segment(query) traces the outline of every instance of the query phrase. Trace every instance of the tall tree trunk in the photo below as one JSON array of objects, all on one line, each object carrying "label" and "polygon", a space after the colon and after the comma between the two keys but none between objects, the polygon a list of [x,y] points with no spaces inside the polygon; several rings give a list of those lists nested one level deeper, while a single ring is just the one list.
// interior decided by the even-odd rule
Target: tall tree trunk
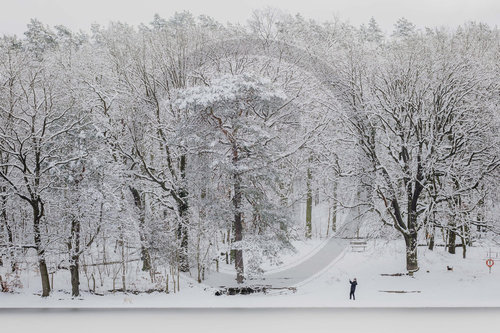
[{"label": "tall tree trunk", "polygon": [[337,226],[337,209],[338,205],[337,204],[337,181],[334,182],[333,191],[333,200],[332,211],[333,209],[332,216],[332,223],[331,228],[332,232],[336,232]]},{"label": "tall tree trunk", "polygon": [[177,237],[180,242],[180,248],[178,257],[179,263],[179,270],[183,272],[189,272],[188,249],[188,230],[187,226],[188,220],[188,210],[187,195],[187,191],[181,189],[179,193],[179,197],[181,202],[178,203],[178,208],[179,216],[180,220],[177,226]]},{"label": "tall tree trunk", "polygon": [[47,266],[44,258],[39,255],[39,268],[41,277],[42,287],[42,297],[46,297],[49,296],[51,290]]},{"label": "tall tree trunk", "polygon": [[[0,223],[0,240],[2,237],[2,235],[4,231],[3,229],[6,228],[7,222],[4,216],[4,211],[6,211],[5,204],[5,196],[0,196],[0,216],[2,217]],[[0,256],[0,267],[3,267],[3,259],[1,253]],[[1,186],[0,189],[0,193],[4,193],[5,191]],[[7,244],[8,248],[10,248],[10,245],[8,241]]]},{"label": "tall tree trunk", "polygon": [[[204,264],[202,264],[202,260],[205,259],[201,257],[201,249],[202,225],[202,220],[206,219],[206,214],[205,210],[203,206],[203,202],[206,197],[206,188],[202,188],[200,195],[200,197],[202,204],[200,205],[198,222],[196,254],[197,266],[197,271],[198,283],[201,283],[202,280],[204,280]],[[216,261],[217,267],[218,269],[218,261]]]},{"label": "tall tree trunk", "polygon": [[[407,270],[410,274],[419,270],[417,254],[418,239],[417,214],[418,199],[423,187],[419,181],[414,184],[414,189],[412,192],[412,187],[409,182],[407,186],[408,202],[407,231],[404,235],[406,246],[406,256]],[[420,172],[419,170],[417,178],[420,178]],[[420,166],[417,168],[420,170]]]},{"label": "tall tree trunk", "polygon": [[466,245],[471,246],[472,246],[472,239],[470,229],[470,225],[464,225],[464,234],[466,242]]},{"label": "tall tree trunk", "polygon": [[461,236],[460,238],[461,238],[462,244],[463,254],[462,252],[463,256],[463,259],[467,259],[466,258],[467,245],[466,238]]},{"label": "tall tree trunk", "polygon": [[[431,227],[430,233],[429,242],[428,246],[429,250],[433,251],[435,244],[435,240],[436,218],[436,212],[435,208],[433,208],[432,215],[432,219],[430,222],[432,229]],[[439,176],[434,173],[433,172],[432,181],[432,185],[433,193],[431,196],[433,202],[436,203],[437,201],[437,192],[438,184],[440,184],[439,180]]]},{"label": "tall tree trunk", "polygon": [[126,267],[125,248],[125,241],[123,233],[122,232],[121,238],[122,242],[121,247],[121,267],[122,277],[121,275],[122,281],[122,291],[125,292],[126,292]]},{"label": "tall tree trunk", "polygon": [[[451,229],[449,229],[448,232],[448,242],[447,246],[448,248],[448,252],[451,254],[455,254],[456,252],[456,233]],[[452,225],[452,229],[454,226],[455,225]]]},{"label": "tall tree trunk", "polygon": [[428,243],[428,249],[432,251],[433,251],[435,244],[435,235],[436,221],[435,212],[433,212],[432,215],[432,220],[429,222],[430,226],[427,231],[428,235],[429,242]]},{"label": "tall tree trunk", "polygon": [[[288,198],[286,194],[284,193],[285,189],[285,186],[283,182],[279,182],[280,192],[280,203],[282,207],[287,207],[288,203]],[[280,221],[280,230],[287,232],[287,226],[285,222],[281,220]]]},{"label": "tall tree trunk", "polygon": [[[233,144],[232,152],[233,156],[232,163],[233,161],[233,167],[235,168],[233,176],[234,180],[233,206],[234,212],[234,241],[237,242],[241,241],[243,237],[242,214],[241,209],[242,196],[241,189],[241,175],[237,169],[239,157],[238,156],[238,150],[236,144]],[[243,283],[244,279],[244,273],[243,250],[241,249],[234,250],[235,262],[235,267],[237,275],[236,279],[238,283]]]},{"label": "tall tree trunk", "polygon": [[[451,220],[449,224],[448,235],[448,251],[451,255],[456,253],[456,223],[455,216],[450,216]],[[460,194],[453,196],[453,205],[450,207],[455,211],[461,207],[461,198]],[[460,188],[458,180],[454,180],[455,189],[458,191]]]},{"label": "tall tree trunk", "polygon": [[313,202],[312,193],[311,182],[312,176],[311,171],[308,167],[307,174],[307,180],[306,184],[307,188],[306,199],[306,230],[305,234],[306,238],[310,239],[312,235],[312,200]]},{"label": "tall tree trunk", "polygon": [[429,250],[433,251],[435,244],[435,226],[433,221],[432,223],[433,225],[431,230],[430,232],[428,248]]},{"label": "tall tree trunk", "polygon": [[328,215],[326,234],[327,239],[329,235],[330,226],[331,216],[331,212],[332,208],[330,207],[329,206]]},{"label": "tall tree trunk", "polygon": [[180,248],[178,260],[179,260],[179,267],[180,271],[185,272],[189,272],[188,245],[188,227],[189,219],[188,212],[189,208],[188,201],[188,193],[185,182],[186,180],[186,156],[182,155],[180,158],[180,172],[182,180],[182,187],[179,189],[178,194],[179,200],[177,201],[180,220],[177,229],[177,236],[180,243]]},{"label": "tall tree trunk", "polygon": [[41,232],[40,228],[41,218],[43,215],[43,205],[39,199],[34,199],[30,202],[33,210],[34,243],[37,253],[40,273],[42,286],[42,297],[46,297],[49,296],[51,290],[50,285],[48,271],[45,259],[45,250],[43,247],[41,239]]},{"label": "tall tree trunk", "polygon": [[70,268],[72,291],[72,297],[76,297],[79,296],[79,262],[80,250],[81,224],[79,219],[74,218],[71,223],[71,234],[70,238],[68,242],[68,247],[70,258]]},{"label": "tall tree trunk", "polygon": [[80,285],[79,278],[79,257],[76,257],[72,259],[72,263],[70,266],[71,281],[72,289],[72,297],[78,297],[79,295],[79,283]]},{"label": "tall tree trunk", "polygon": [[[0,200],[0,214],[2,222],[2,225],[5,229],[7,233],[7,243],[10,263],[11,267],[11,271],[14,272],[16,268],[16,265],[13,244],[13,235],[12,230],[8,222],[7,215],[7,196],[2,196]],[[0,188],[1,192],[5,193],[6,189],[4,188]],[[1,257],[0,258],[0,266],[4,265],[3,264]]]},{"label": "tall tree trunk", "polygon": [[417,251],[417,232],[412,232],[414,233],[406,234],[404,236],[406,247],[406,261],[407,271],[411,273],[417,271],[418,271],[419,267],[418,268]]},{"label": "tall tree trunk", "polygon": [[134,199],[134,202],[139,211],[139,234],[141,245],[141,249],[142,271],[149,271],[151,268],[151,259],[148,248],[145,246],[146,242],[145,231],[144,233],[145,225],[145,201],[143,197],[140,192],[136,189],[131,186],[129,187]]}]

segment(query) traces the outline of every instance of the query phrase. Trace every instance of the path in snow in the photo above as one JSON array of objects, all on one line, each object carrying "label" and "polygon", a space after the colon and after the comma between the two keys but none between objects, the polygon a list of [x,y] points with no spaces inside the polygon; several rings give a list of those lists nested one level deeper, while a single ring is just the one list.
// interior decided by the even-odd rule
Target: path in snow
[{"label": "path in snow", "polygon": [[348,245],[348,240],[332,237],[327,241],[323,247],[312,256],[292,267],[274,273],[264,274],[263,276],[245,280],[243,284],[237,285],[235,278],[235,273],[231,274],[222,272],[211,272],[203,283],[213,287],[227,287],[261,285],[270,285],[273,287],[290,287],[296,285],[320,272],[336,259]]}]

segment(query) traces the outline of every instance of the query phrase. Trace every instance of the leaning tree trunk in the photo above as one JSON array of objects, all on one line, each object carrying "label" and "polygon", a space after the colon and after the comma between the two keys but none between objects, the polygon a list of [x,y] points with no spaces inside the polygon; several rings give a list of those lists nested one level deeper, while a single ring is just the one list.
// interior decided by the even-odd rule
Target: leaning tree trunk
[{"label": "leaning tree trunk", "polygon": [[[243,233],[241,205],[242,198],[241,187],[241,175],[237,170],[234,170],[234,176],[233,174],[234,182],[233,206],[234,212],[234,241],[237,242],[241,241],[243,238]],[[235,263],[235,267],[237,274],[237,283],[243,283],[244,279],[244,273],[243,250],[241,249],[234,250]],[[238,165],[238,152],[237,147],[234,143],[232,148],[233,158],[233,167],[236,169]]]},{"label": "leaning tree trunk", "polygon": [[42,297],[46,297],[49,296],[51,289],[50,290],[50,285],[48,271],[45,259],[39,254],[39,268],[41,277],[42,287]]}]

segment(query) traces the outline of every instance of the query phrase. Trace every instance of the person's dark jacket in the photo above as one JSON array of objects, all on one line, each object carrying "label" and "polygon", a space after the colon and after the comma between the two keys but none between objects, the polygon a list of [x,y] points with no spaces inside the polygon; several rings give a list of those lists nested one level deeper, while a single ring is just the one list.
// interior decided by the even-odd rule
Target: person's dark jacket
[{"label": "person's dark jacket", "polygon": [[351,285],[351,292],[354,292],[356,288],[357,284],[357,281],[350,281],[349,279],[349,281]]}]

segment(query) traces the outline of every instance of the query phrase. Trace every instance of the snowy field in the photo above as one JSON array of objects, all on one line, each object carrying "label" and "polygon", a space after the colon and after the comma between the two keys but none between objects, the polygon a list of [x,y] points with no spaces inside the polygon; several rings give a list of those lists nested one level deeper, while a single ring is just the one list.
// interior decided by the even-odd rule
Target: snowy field
[{"label": "snowy field", "polygon": [[[490,275],[484,261],[489,247],[469,247],[467,259],[462,259],[460,247],[455,255],[448,254],[443,247],[438,247],[432,252],[423,247],[419,247],[420,270],[412,276],[382,276],[381,274],[403,273],[405,265],[404,256],[400,253],[404,246],[402,241],[389,242],[378,240],[369,242],[367,252],[352,252],[348,250],[333,260],[328,268],[302,283],[298,284],[296,292],[274,292],[267,294],[260,294],[229,296],[214,296],[216,289],[199,283],[185,276],[181,278],[181,289],[179,293],[124,294],[119,292],[98,296],[83,292],[81,297],[73,300],[68,292],[58,290],[57,284],[67,285],[68,276],[59,276],[55,283],[55,291],[47,298],[40,298],[38,276],[25,277],[24,283],[26,288],[24,293],[0,293],[0,307],[83,307],[142,307],[146,308],[165,307],[173,308],[202,307],[370,307],[496,307],[500,306],[500,292],[498,267],[494,266]],[[304,261],[318,250],[322,243],[318,241],[311,241],[297,246],[299,250],[296,255],[285,258],[284,265],[288,267]],[[359,283],[356,293],[356,301],[349,301],[349,278],[357,277]],[[453,267],[452,271],[448,270],[447,266]],[[500,249],[492,248],[493,253]]]},{"label": "snowy field", "polygon": [[[451,26],[415,24],[406,17],[407,10],[392,18],[393,30],[384,30],[370,13],[356,24],[336,14],[320,20],[270,7],[254,10],[245,22],[222,23],[199,7],[199,11],[158,12],[139,25],[129,20],[86,25],[83,29],[26,18],[26,30],[18,36],[0,31],[0,308],[201,308],[329,308],[500,307],[499,261],[490,273],[485,264],[490,250],[496,260],[500,251],[500,82],[499,78],[500,28],[472,18]],[[350,279],[357,278],[356,300],[349,300]],[[424,244],[437,244],[432,252]]]}]

